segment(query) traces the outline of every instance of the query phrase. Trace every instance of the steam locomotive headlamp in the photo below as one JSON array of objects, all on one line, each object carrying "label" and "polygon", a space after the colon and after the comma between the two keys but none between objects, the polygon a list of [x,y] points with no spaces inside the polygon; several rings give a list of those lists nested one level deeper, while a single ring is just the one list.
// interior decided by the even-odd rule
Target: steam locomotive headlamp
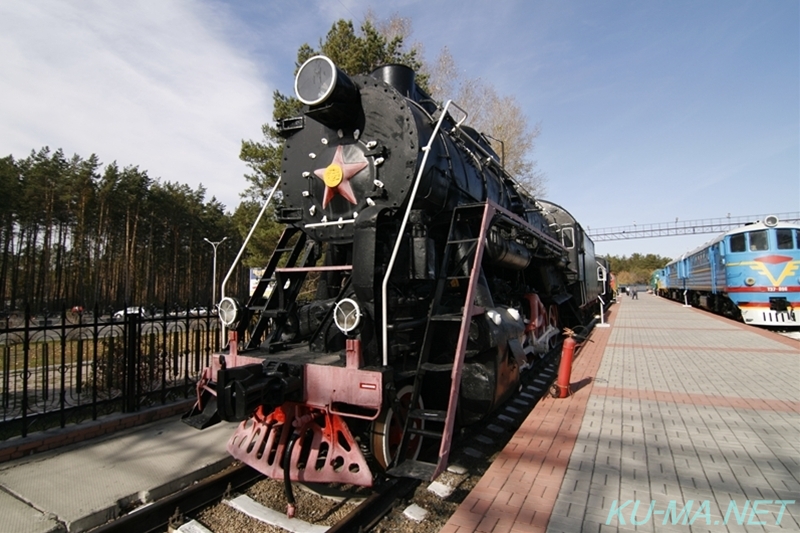
[{"label": "steam locomotive headlamp", "polygon": [[774,215],[770,215],[766,217],[765,216],[764,224],[769,227],[776,227],[779,221],[778,217]]},{"label": "steam locomotive headlamp", "polygon": [[218,306],[219,317],[225,327],[230,328],[240,320],[242,315],[241,308],[237,301],[229,297],[225,297],[220,302]]},{"label": "steam locomotive headlamp", "polygon": [[331,59],[325,56],[319,55],[307,60],[299,69],[295,81],[295,92],[299,100],[306,105],[315,106],[322,104],[330,100],[337,102],[352,102],[358,95],[358,91],[352,81],[342,71],[337,68]]},{"label": "steam locomotive headlamp", "polygon": [[334,321],[337,327],[346,335],[355,329],[359,325],[362,313],[358,303],[348,297],[337,302],[334,311]]}]

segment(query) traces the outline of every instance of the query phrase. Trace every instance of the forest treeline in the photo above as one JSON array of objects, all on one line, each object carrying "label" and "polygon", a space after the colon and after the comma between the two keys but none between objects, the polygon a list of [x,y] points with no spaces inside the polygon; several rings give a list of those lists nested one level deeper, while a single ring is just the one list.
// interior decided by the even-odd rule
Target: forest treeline
[{"label": "forest treeline", "polygon": [[[209,305],[212,294],[213,247],[203,239],[218,241],[228,238],[217,250],[217,284],[222,280],[260,206],[255,200],[244,200],[231,215],[215,198],[205,199],[205,189],[151,178],[136,166],[121,168],[114,162],[103,167],[96,155],[66,157],[62,150],[52,151],[45,147],[20,160],[10,156],[0,159],[0,310],[10,311],[28,306],[35,312],[58,312],[64,307],[117,309],[125,305]],[[647,283],[653,270],[663,267],[670,259],[652,254],[608,258],[619,284]],[[257,237],[262,254],[256,254],[236,272],[228,287],[228,294],[245,295],[249,273],[247,265],[260,266],[281,228],[269,221]]]},{"label": "forest treeline", "polygon": [[610,269],[616,277],[618,286],[636,284],[648,284],[653,271],[664,267],[672,259],[653,254],[648,254],[644,255],[637,253],[633,253],[630,257],[624,256],[609,256]]},{"label": "forest treeline", "polygon": [[[35,312],[60,312],[62,307],[119,308],[126,303],[141,305],[208,305],[211,301],[213,249],[203,238],[219,242],[224,236],[229,238],[218,250],[218,281],[222,278],[241,244],[235,215],[226,214],[223,206],[214,198],[207,200],[202,186],[192,190],[188,185],[149,178],[147,172],[135,166],[120,168],[116,162],[103,166],[96,155],[66,157],[62,150],[53,151],[45,147],[20,160],[8,155],[0,160],[0,309],[13,310],[28,305]],[[234,284],[246,283],[245,271],[237,273]]]}]

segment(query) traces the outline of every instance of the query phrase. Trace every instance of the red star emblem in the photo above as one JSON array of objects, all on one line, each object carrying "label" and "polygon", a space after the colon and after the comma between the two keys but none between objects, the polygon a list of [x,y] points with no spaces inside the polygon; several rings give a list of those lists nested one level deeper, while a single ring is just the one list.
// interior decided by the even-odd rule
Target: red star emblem
[{"label": "red star emblem", "polygon": [[349,181],[354,176],[368,165],[366,160],[353,163],[344,161],[343,152],[343,146],[339,145],[336,149],[333,160],[329,166],[325,168],[315,170],[314,174],[324,182],[326,186],[322,207],[325,209],[336,193],[340,195],[353,204],[358,204]]}]

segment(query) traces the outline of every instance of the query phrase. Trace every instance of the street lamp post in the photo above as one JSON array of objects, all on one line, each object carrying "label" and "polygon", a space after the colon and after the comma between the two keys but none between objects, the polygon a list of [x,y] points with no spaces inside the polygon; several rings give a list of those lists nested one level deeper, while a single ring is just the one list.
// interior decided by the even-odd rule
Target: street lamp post
[{"label": "street lamp post", "polygon": [[212,305],[217,306],[216,297],[216,274],[217,252],[217,247],[225,241],[228,237],[224,237],[221,241],[213,242],[206,238],[203,239],[211,245],[212,245],[214,252],[213,258],[212,289]]}]

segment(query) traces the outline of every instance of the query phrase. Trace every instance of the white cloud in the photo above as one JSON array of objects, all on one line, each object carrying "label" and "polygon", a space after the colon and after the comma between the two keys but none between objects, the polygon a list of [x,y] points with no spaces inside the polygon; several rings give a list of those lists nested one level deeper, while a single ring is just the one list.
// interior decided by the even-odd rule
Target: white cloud
[{"label": "white cloud", "polygon": [[208,189],[208,198],[214,195],[231,209],[238,204],[238,193],[247,186],[242,176],[246,169],[238,157],[241,139],[259,139],[261,124],[271,119],[271,90],[261,78],[258,66],[225,43],[224,31],[233,31],[223,13],[194,2],[104,2],[68,1],[32,2],[11,0],[0,5],[0,96],[0,154],[21,157],[46,145],[85,157],[95,152],[104,164],[116,160],[121,166],[137,165],[154,177],[188,184],[194,188],[201,183]]}]

